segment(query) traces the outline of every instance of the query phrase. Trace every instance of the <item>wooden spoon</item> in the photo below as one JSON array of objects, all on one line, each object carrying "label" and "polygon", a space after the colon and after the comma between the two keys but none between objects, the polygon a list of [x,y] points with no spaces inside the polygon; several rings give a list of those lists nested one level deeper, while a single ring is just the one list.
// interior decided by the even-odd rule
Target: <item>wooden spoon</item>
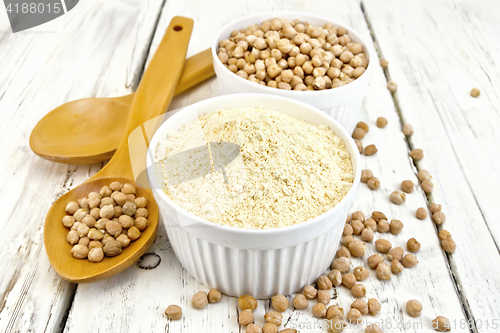
[{"label": "wooden spoon", "polygon": [[[51,161],[70,164],[91,164],[105,161],[111,158],[124,134],[126,122],[134,94],[112,98],[86,98],[66,103],[56,108],[43,117],[37,124],[30,135],[30,147],[36,155]],[[207,49],[187,59],[179,82],[174,94],[179,94],[214,75],[211,50]]]},{"label": "wooden spoon", "polygon": [[[148,138],[141,138],[143,143],[128,139],[132,132],[137,133],[137,129],[144,131],[145,123],[149,130],[155,130],[152,123],[161,124],[160,116],[167,110],[184,65],[187,49],[193,26],[193,20],[178,16],[173,18],[155,54],[140,83],[131,105],[131,109],[127,122],[125,132],[116,152],[106,166],[90,179],[62,196],[52,205],[46,217],[44,229],[44,242],[48,258],[56,272],[66,280],[77,283],[97,281],[111,276],[122,271],[137,261],[155,239],[158,226],[158,207],[150,190],[138,187],[134,179],[132,168],[138,165],[146,165],[146,152],[145,148],[149,143]],[[131,184],[137,187],[136,197],[145,197],[147,201],[147,209],[149,213],[147,227],[139,238],[124,249],[120,255],[113,257],[106,257],[101,262],[93,263],[85,259],[76,259],[70,255],[71,245],[65,240],[69,230],[62,225],[62,218],[66,215],[65,210],[67,203],[87,196],[89,192],[98,191],[103,185],[108,185],[114,181]],[[129,158],[134,155],[134,159]]]}]

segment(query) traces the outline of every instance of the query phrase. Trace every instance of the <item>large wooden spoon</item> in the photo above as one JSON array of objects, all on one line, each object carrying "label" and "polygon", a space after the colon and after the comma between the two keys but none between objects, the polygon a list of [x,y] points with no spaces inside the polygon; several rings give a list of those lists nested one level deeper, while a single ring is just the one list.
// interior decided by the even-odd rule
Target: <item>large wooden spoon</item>
[{"label": "large wooden spoon", "polygon": [[[124,134],[126,122],[134,94],[112,98],[86,98],[66,103],[56,108],[43,117],[37,124],[30,135],[30,147],[37,155],[51,161],[70,164],[91,164],[105,161],[111,158]],[[207,49],[187,59],[179,82],[174,94],[179,94],[214,75],[211,50]]]},{"label": "large wooden spoon", "polygon": [[[193,20],[182,17],[174,17],[171,22],[164,36],[141,81],[133,99],[124,135],[114,155],[107,165],[94,176],[82,184],[60,197],[51,207],[46,217],[44,231],[44,242],[48,258],[56,272],[68,281],[79,283],[97,281],[111,276],[125,269],[135,262],[154,241],[158,226],[158,207],[150,190],[138,187],[135,181],[133,169],[146,165],[146,148],[149,144],[149,138],[144,136],[137,140],[130,140],[136,133],[145,133],[144,126],[152,133],[161,122],[159,115],[165,113],[172,98],[184,65],[187,49],[193,26]],[[65,208],[67,203],[87,196],[90,191],[98,191],[103,185],[108,185],[114,181],[133,184],[137,187],[137,197],[146,197],[149,215],[147,227],[139,238],[124,249],[122,253],[115,257],[106,257],[101,262],[93,263],[85,259],[76,259],[70,255],[71,245],[65,240],[69,230],[62,225],[62,219],[65,215]]]}]

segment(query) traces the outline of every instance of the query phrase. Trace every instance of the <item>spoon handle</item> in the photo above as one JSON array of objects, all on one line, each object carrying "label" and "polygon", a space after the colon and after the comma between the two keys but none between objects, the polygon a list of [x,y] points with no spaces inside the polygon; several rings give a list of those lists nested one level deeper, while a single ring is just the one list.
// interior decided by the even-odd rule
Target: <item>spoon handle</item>
[{"label": "spoon handle", "polygon": [[133,99],[125,128],[124,135],[113,157],[99,173],[100,178],[105,175],[124,176],[132,178],[145,170],[147,149],[150,139],[162,121],[162,117],[158,117],[166,112],[170,103],[184,67],[187,50],[193,27],[193,19],[177,16],[171,20],[164,36],[142,78]]}]

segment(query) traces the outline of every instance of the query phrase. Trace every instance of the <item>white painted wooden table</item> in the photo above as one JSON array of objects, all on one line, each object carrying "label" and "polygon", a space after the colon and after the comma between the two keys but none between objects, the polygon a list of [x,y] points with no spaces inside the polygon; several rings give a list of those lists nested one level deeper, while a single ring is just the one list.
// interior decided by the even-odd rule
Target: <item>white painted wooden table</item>
[{"label": "white painted wooden table", "polygon": [[[365,282],[368,297],[376,297],[382,302],[382,311],[378,317],[364,317],[371,322],[384,320],[386,332],[427,332],[434,317],[442,314],[451,320],[454,332],[500,332],[500,225],[497,221],[499,174],[497,167],[500,150],[500,94],[500,68],[495,63],[500,55],[500,5],[499,1],[434,0],[410,1],[390,0],[253,1],[117,0],[80,1],[74,10],[52,22],[15,35],[11,33],[5,12],[0,9],[0,131],[1,147],[0,200],[2,207],[0,218],[0,252],[2,260],[0,279],[0,332],[243,332],[237,323],[237,303],[235,298],[223,297],[223,301],[200,311],[189,306],[192,295],[199,290],[207,290],[184,271],[174,256],[162,226],[155,243],[149,250],[161,256],[161,264],[153,270],[142,270],[134,265],[122,273],[99,283],[75,285],[62,280],[52,269],[45,254],[42,235],[44,216],[55,199],[99,170],[103,165],[73,166],[52,163],[35,156],[28,147],[29,134],[38,120],[50,110],[67,101],[90,96],[118,96],[134,90],[148,59],[154,52],[171,18],[176,15],[193,17],[195,24],[188,55],[192,55],[208,47],[217,30],[232,19],[253,12],[284,9],[318,13],[346,23],[361,33],[390,64],[386,72],[376,65],[360,119],[366,121],[371,129],[363,140],[365,146],[374,142],[380,151],[372,157],[362,156],[362,162],[381,180],[381,189],[372,192],[362,183],[353,210],[362,210],[367,214],[379,210],[404,222],[405,227],[399,236],[376,234],[403,248],[409,238],[416,237],[422,244],[418,265],[383,283],[373,275]],[[413,216],[417,207],[428,207],[431,202],[441,203],[448,220],[442,227],[451,232],[458,246],[454,255],[446,255],[440,247],[436,228],[430,218],[420,221]],[[391,205],[387,196],[406,178],[418,183],[416,173],[419,168],[429,169],[433,176],[434,190],[429,197],[418,186],[402,206]],[[322,332],[320,322],[311,315],[312,301],[307,310],[285,312],[283,321],[287,328],[299,327],[299,332]],[[174,99],[172,109],[217,95],[216,80],[212,79]],[[347,310],[353,299],[344,287],[332,291],[332,304],[339,304]],[[406,300],[418,298],[424,306],[421,318],[411,318],[404,309]],[[182,321],[170,322],[162,312],[172,303],[181,305],[184,311]],[[426,157],[415,166],[407,155],[412,148],[423,148]],[[256,311],[256,323],[262,325],[264,313],[269,310],[269,301],[261,300]],[[412,124],[416,133],[407,141],[401,130],[404,123]],[[389,78],[399,84],[399,91],[392,96],[385,87]],[[376,128],[375,121],[378,116],[386,117],[390,124],[384,129]],[[375,251],[373,244],[368,244],[368,255],[352,264],[366,264],[366,258]],[[475,100],[468,94],[473,87],[481,88],[481,96]],[[348,328],[346,332],[364,332],[364,328]]]}]

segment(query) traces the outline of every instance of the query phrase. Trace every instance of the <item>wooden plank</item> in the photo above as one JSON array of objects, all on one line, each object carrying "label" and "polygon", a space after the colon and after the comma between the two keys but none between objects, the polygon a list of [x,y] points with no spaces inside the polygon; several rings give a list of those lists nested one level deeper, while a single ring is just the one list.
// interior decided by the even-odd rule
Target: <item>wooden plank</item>
[{"label": "wooden plank", "polygon": [[77,167],[54,163],[41,159],[31,152],[28,144],[30,131],[44,114],[62,103],[79,98],[95,96],[111,96],[129,93],[138,81],[155,25],[155,20],[163,4],[163,0],[139,1],[104,1],[80,2],[76,8],[67,14],[42,26],[12,35],[7,20],[2,19],[0,41],[2,60],[0,64],[0,109],[3,119],[0,125],[1,154],[0,165],[0,199],[5,205],[0,221],[2,240],[0,244],[4,274],[0,274],[0,332],[57,332],[62,330],[75,286],[60,279],[50,266],[43,247],[43,224],[46,212],[56,198],[94,174],[102,165],[85,166]]},{"label": "wooden plank", "polygon": [[[396,206],[388,201],[388,194],[398,187],[401,180],[410,179],[417,183],[414,169],[408,158],[408,148],[400,128],[400,121],[391,96],[386,88],[386,82],[382,69],[376,65],[360,119],[368,122],[372,128],[363,141],[365,145],[375,143],[380,150],[376,155],[369,157],[363,156],[361,161],[381,179],[382,187],[377,191],[371,191],[362,183],[353,210],[361,210],[368,214],[375,210],[383,211],[391,218],[398,218],[406,224],[403,232],[397,236],[377,234],[378,238],[387,238],[396,246],[404,247],[408,238],[415,237],[421,242],[422,248],[417,255],[421,263],[386,282],[378,281],[373,271],[369,280],[364,281],[368,297],[380,298],[383,308],[379,317],[364,317],[372,322],[382,319],[394,326],[385,332],[432,332],[429,321],[441,314],[453,320],[466,321],[444,254],[440,248],[434,226],[429,218],[424,221],[417,220],[414,216],[416,208],[428,205],[420,189],[409,195],[404,205]],[[163,259],[157,268],[147,271],[142,270],[135,266],[112,278],[95,284],[83,284],[78,286],[65,332],[77,332],[84,324],[89,330],[114,331],[119,329],[137,332],[164,331],[169,332],[241,332],[245,330],[237,324],[237,298],[224,297],[221,304],[210,305],[202,311],[193,309],[190,302],[194,292],[208,289],[197,282],[182,269],[167,241],[165,232],[162,226],[156,244],[149,249]],[[223,25],[237,17],[262,10],[293,10],[311,12],[332,17],[346,23],[354,28],[370,41],[370,33],[358,2],[342,0],[310,2],[288,1],[253,1],[237,6],[230,1],[205,2],[201,1],[187,3],[179,0],[169,0],[165,6],[151,50],[153,52],[171,17],[180,14],[195,19],[195,26],[189,51],[189,56],[209,47],[214,35]],[[319,326],[321,322],[313,317],[311,310],[316,301],[311,301],[307,310],[298,311],[286,310],[283,320],[287,327],[302,327],[304,332],[324,332]],[[171,110],[217,95],[217,80],[213,79],[174,99]],[[419,299],[424,307],[421,320],[411,318],[404,309],[406,302],[413,298]],[[331,304],[339,303],[348,311],[353,298],[347,288],[339,288],[336,292],[332,290],[332,298],[338,292],[338,297]],[[178,304],[183,308],[184,316],[180,321],[172,322],[162,313],[169,304]],[[256,311],[256,324],[264,325],[263,315],[269,310],[269,301],[263,300]],[[366,258],[375,251],[373,244],[367,244],[367,255],[362,259],[353,260],[353,268],[362,263],[366,266]],[[385,116],[390,124],[384,129],[377,129],[374,124],[377,116]],[[350,332],[364,332],[364,328],[346,330]],[[398,324],[412,325],[411,328],[397,328]],[[452,331],[469,332],[459,327]],[[374,62],[379,63],[375,54]],[[421,321],[422,329],[418,326]]]},{"label": "wooden plank", "polygon": [[[495,55],[500,52],[499,18],[500,2],[483,1],[480,6],[467,1],[425,1],[405,3],[389,0],[374,1],[364,1],[365,10],[383,55],[390,62],[387,75],[398,83],[399,87],[396,97],[403,120],[413,125],[415,133],[411,138],[410,147],[424,149],[425,158],[417,164],[419,168],[428,169],[433,176],[434,188],[430,201],[442,204],[448,221],[441,227],[450,231],[457,244],[457,251],[449,257],[453,275],[457,281],[469,315],[476,319],[478,332],[490,332],[497,331],[491,321],[500,319],[500,256],[498,250],[500,238],[500,226],[497,222],[497,203],[496,186],[500,181],[496,166],[500,150],[498,146],[500,135],[495,126],[500,123],[498,85],[500,81],[500,71],[495,63]],[[470,96],[470,90],[477,86],[481,91],[481,96],[475,99]]]}]

